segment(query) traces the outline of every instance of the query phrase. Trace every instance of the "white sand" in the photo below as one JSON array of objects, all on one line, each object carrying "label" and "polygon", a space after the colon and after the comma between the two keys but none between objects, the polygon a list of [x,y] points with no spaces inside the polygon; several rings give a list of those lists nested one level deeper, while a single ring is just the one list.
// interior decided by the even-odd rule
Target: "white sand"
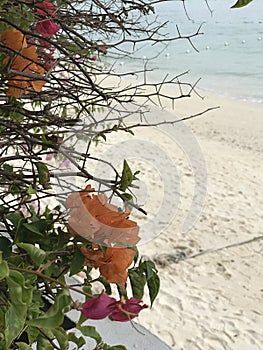
[{"label": "white sand", "polygon": [[[140,190],[134,191],[138,198],[138,203],[143,204],[148,213],[147,219],[133,211],[133,216],[141,226],[142,241],[139,249],[142,254],[155,260],[158,268],[161,280],[161,291],[151,311],[143,311],[138,319],[140,323],[169,344],[172,348],[183,350],[263,350],[263,189],[262,185],[263,175],[263,106],[229,99],[204,93],[206,99],[197,98],[178,100],[173,112],[167,102],[168,111],[162,111],[154,106],[148,116],[148,121],[154,123],[159,120],[172,120],[200,112],[209,107],[217,106],[221,107],[193,120],[172,127],[168,125],[158,128],[145,128],[136,131],[135,136],[124,134],[110,135],[102,155],[116,165],[116,160],[126,158],[134,170],[140,169]],[[198,252],[225,247],[230,245],[234,246],[190,258]],[[238,244],[252,239],[256,240],[246,244]]]},{"label": "white sand", "polygon": [[[161,280],[161,292],[151,311],[142,312],[138,321],[177,350],[263,350],[263,238],[247,244],[223,249],[217,252],[208,253],[191,259],[180,260],[180,258],[212,248],[217,248],[263,236],[263,159],[262,146],[263,124],[263,106],[208,95],[205,101],[195,98],[190,101],[178,101],[176,112],[183,116],[202,110],[209,106],[221,106],[220,110],[215,110],[200,118],[185,123],[192,129],[200,145],[207,164],[207,194],[202,213],[194,226],[187,233],[182,233],[180,224],[189,209],[189,199],[192,195],[194,177],[185,162],[186,154],[174,153],[181,184],[181,200],[177,214],[171,223],[165,226],[162,235],[139,248],[142,253],[156,260]],[[155,191],[153,198],[161,197],[165,188],[173,190],[172,177],[161,176],[162,184],[158,183],[149,170],[147,175]],[[172,148],[162,134],[152,134],[152,140],[154,144],[164,145],[168,154]],[[155,201],[148,201],[148,212],[155,211],[155,221],[157,226],[162,217],[158,216]],[[142,147],[140,156],[144,158],[145,149]],[[169,206],[174,206],[170,198]],[[154,109],[153,114],[158,112]]]},{"label": "white sand", "polygon": [[[107,159],[116,166],[116,162],[126,158],[134,170],[140,169],[140,190],[134,191],[138,198],[138,203],[143,204],[148,213],[147,219],[133,210],[133,216],[141,226],[142,242],[139,248],[141,253],[155,260],[158,268],[161,280],[161,291],[152,309],[143,311],[139,318],[139,322],[174,348],[179,350],[263,350],[263,239],[257,239],[253,242],[241,245],[239,243],[258,237],[263,236],[263,191],[262,187],[263,159],[262,146],[263,124],[263,106],[208,95],[204,100],[198,98],[179,100],[174,111],[161,111],[154,106],[148,116],[150,122],[173,119],[177,116],[186,116],[194,114],[213,106],[222,106],[205,115],[173,127],[168,125],[158,128],[146,128],[136,131],[135,137],[125,133],[112,134],[108,136],[106,145],[97,149],[97,156]],[[201,251],[223,247],[232,244],[238,245],[215,252],[210,252],[190,259],[189,257]],[[102,170],[97,168],[90,171],[97,176],[110,176]]]}]

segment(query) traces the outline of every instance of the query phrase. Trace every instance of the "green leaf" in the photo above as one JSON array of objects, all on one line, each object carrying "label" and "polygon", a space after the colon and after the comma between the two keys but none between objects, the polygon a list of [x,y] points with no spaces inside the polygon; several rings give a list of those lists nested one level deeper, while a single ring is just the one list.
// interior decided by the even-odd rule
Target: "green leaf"
[{"label": "green leaf", "polygon": [[[4,307],[0,307],[0,339],[2,339],[1,334],[1,330],[4,326],[5,322],[5,316],[6,308]],[[1,350],[1,346],[0,348]]]},{"label": "green leaf", "polygon": [[14,195],[19,195],[21,193],[21,189],[20,187],[13,184],[11,184],[8,189],[9,192]]},{"label": "green leaf", "polygon": [[[8,24],[1,22],[0,23],[0,33],[1,33],[7,30],[8,29],[10,29],[10,26]],[[2,2],[1,0],[0,8],[1,10]]]},{"label": "green leaf", "polygon": [[124,160],[123,167],[120,184],[120,189],[125,192],[126,190],[131,184],[133,180],[133,174],[126,160]]},{"label": "green leaf", "polygon": [[44,336],[40,335],[39,335],[37,339],[37,350],[54,350],[54,348],[50,343]]},{"label": "green leaf", "polygon": [[102,283],[105,288],[106,294],[111,295],[112,293],[111,287],[110,283],[106,281],[103,277],[99,276],[101,277],[97,278],[97,281]]},{"label": "green leaf", "polygon": [[42,148],[43,150],[47,150],[48,149],[48,145],[52,145],[52,141],[48,139],[47,138],[45,134],[42,134],[42,144],[43,144]]},{"label": "green leaf", "polygon": [[3,167],[4,171],[8,172],[9,173],[13,173],[13,166],[12,166],[8,164],[3,164]]},{"label": "green leaf", "polygon": [[5,328],[6,344],[7,350],[13,341],[20,333],[24,327],[26,319],[28,307],[32,303],[33,287],[31,286],[26,286],[25,280],[23,275],[19,272],[10,270],[7,279],[9,295],[11,303],[6,313],[5,318]]},{"label": "green leaf", "polygon": [[30,184],[27,191],[29,195],[36,194],[37,192],[32,186],[31,184]]},{"label": "green leaf", "polygon": [[45,251],[41,249],[36,247],[32,244],[26,243],[17,243],[17,245],[20,249],[21,248],[27,252],[33,262],[38,266],[43,262],[46,257],[46,255]]},{"label": "green leaf", "polygon": [[44,315],[36,319],[33,319],[28,322],[29,325],[42,328],[50,328],[50,329],[58,327],[63,323],[64,318],[64,314],[67,310],[71,303],[71,299],[67,291],[63,290],[56,298],[55,302],[48,310]]},{"label": "green leaf", "polygon": [[102,133],[98,135],[98,137],[102,137],[105,142],[107,141],[106,135],[103,133]]},{"label": "green leaf", "polygon": [[129,277],[131,284],[132,289],[133,297],[140,300],[143,297],[144,293],[144,288],[146,284],[146,276],[142,273],[138,272],[140,271],[129,270]]},{"label": "green leaf", "polygon": [[152,306],[155,299],[158,294],[160,287],[160,281],[159,277],[155,272],[154,274],[148,281],[147,279],[147,284],[149,291],[150,299],[151,303],[151,307]]},{"label": "green leaf", "polygon": [[122,197],[123,197],[127,200],[129,201],[133,201],[133,196],[131,194],[127,193],[122,193]]},{"label": "green leaf", "polygon": [[9,118],[13,120],[16,123],[22,123],[24,119],[24,117],[21,113],[17,112],[10,112],[9,114]]},{"label": "green leaf", "polygon": [[[44,219],[39,220],[28,223],[26,219],[21,219],[18,224],[17,228],[16,229],[15,240],[14,238],[15,243],[23,242],[24,243],[32,243],[34,244],[39,242],[42,238],[46,232],[47,228],[47,221]],[[31,218],[32,220],[36,219],[33,214]]]},{"label": "green leaf", "polygon": [[78,338],[75,334],[76,333],[68,333],[68,340],[71,342],[75,343],[78,347],[79,348],[81,348],[84,344],[85,346],[86,342],[84,338],[82,336]]},{"label": "green leaf", "polygon": [[18,227],[20,220],[23,219],[23,216],[21,212],[17,211],[13,212],[12,212],[8,214],[7,214],[6,218],[15,226],[13,227]]},{"label": "green leaf", "polygon": [[81,326],[81,324],[87,320],[87,319],[81,312],[79,318],[79,319],[77,323],[77,328]]},{"label": "green leaf", "polygon": [[102,339],[99,333],[97,332],[95,327],[91,326],[80,326],[82,327],[78,327],[78,330],[85,336],[89,337],[93,339],[97,342],[97,344],[101,343]]},{"label": "green leaf", "polygon": [[239,8],[243,7],[247,5],[254,0],[239,0],[232,6],[230,7],[233,8]]},{"label": "green leaf", "polygon": [[85,258],[84,256],[79,249],[75,249],[72,259],[70,267],[70,276],[77,274],[83,267],[84,266]]},{"label": "green leaf", "polygon": [[5,278],[8,277],[9,273],[9,270],[8,265],[6,261],[2,261],[1,255],[2,255],[0,252],[0,281]]},{"label": "green leaf", "polygon": [[[3,254],[3,258],[5,259],[9,257],[11,255],[12,251],[12,245],[11,241],[8,238],[4,237],[0,237],[0,252],[1,250]],[[1,271],[0,273],[1,275]]]},{"label": "green leaf", "polygon": [[21,350],[32,350],[32,348],[30,346],[23,342],[17,342],[15,343],[19,348]]},{"label": "green leaf", "polygon": [[152,305],[155,299],[158,294],[160,287],[160,281],[157,270],[154,263],[151,261],[145,261],[139,265],[139,271],[144,271],[146,275],[147,286],[149,291],[150,298],[151,304]]},{"label": "green leaf", "polygon": [[1,10],[2,6],[3,6],[9,1],[7,0],[1,0],[0,7]]},{"label": "green leaf", "polygon": [[37,168],[39,180],[40,184],[41,184],[45,187],[47,187],[48,183],[50,179],[50,176],[48,168],[45,163],[39,162],[37,162],[35,163]]},{"label": "green leaf", "polygon": [[23,329],[25,325],[26,315],[26,306],[24,306],[24,312],[21,313],[21,307],[19,308],[18,309],[16,305],[11,304],[7,311],[5,315],[5,330],[6,350],[7,350],[11,347],[10,346],[13,341],[20,333]]},{"label": "green leaf", "polygon": [[69,345],[68,340],[68,336],[66,332],[62,327],[57,327],[59,328],[54,328],[52,331],[58,342],[60,346],[60,350],[67,350]]},{"label": "green leaf", "polygon": [[155,267],[155,265],[152,261],[148,260],[146,261],[145,261],[141,264],[140,264],[139,268],[143,270],[146,274],[147,280],[151,278],[153,276],[154,272],[158,272],[157,271]]},{"label": "green leaf", "polygon": [[19,335],[23,328],[24,328],[27,314],[27,310],[32,301],[33,290],[33,286],[27,286],[24,277],[20,272],[16,271],[10,270],[7,280],[9,295],[11,303],[6,313],[5,318],[5,325],[6,345],[7,349],[8,349],[13,340]]},{"label": "green leaf", "polygon": [[23,313],[23,310],[28,308],[27,307],[31,305],[33,294],[33,286],[29,285],[31,286],[26,285],[25,279],[21,272],[17,272],[19,271],[10,270],[9,275],[7,279],[9,294],[11,301],[12,304],[19,308],[21,307],[21,313]]},{"label": "green leaf", "polygon": [[26,223],[23,224],[24,227],[31,232],[41,236],[46,232],[47,228],[47,221],[45,219],[41,219],[39,220],[34,222]]},{"label": "green leaf", "polygon": [[35,342],[36,338],[37,338],[40,332],[39,329],[38,329],[35,327],[28,326],[26,330],[26,332],[28,336],[29,342],[30,344],[34,342]]}]

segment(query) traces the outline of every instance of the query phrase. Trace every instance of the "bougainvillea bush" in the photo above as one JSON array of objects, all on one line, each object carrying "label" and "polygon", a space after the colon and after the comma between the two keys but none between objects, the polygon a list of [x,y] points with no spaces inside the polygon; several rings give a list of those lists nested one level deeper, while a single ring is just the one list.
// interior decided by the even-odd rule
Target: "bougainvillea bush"
[{"label": "bougainvillea bush", "polygon": [[[108,346],[94,328],[88,324],[89,319],[99,320],[108,317],[115,322],[131,322],[143,310],[152,304],[159,290],[159,278],[153,262],[140,258],[136,246],[140,240],[139,227],[130,217],[132,208],[146,214],[136,203],[130,191],[138,173],[131,170],[126,160],[123,160],[123,169],[111,179],[96,178],[89,172],[88,161],[95,158],[91,156],[92,148],[105,141],[108,133],[119,131],[132,133],[132,129],[125,124],[126,117],[131,114],[127,107],[131,103],[134,115],[143,113],[143,103],[138,103],[137,98],[151,98],[140,94],[145,83],[139,86],[122,88],[118,85],[102,87],[106,77],[118,77],[107,62],[108,51],[117,57],[119,47],[125,42],[127,33],[134,42],[150,38],[154,41],[161,41],[155,21],[143,31],[139,25],[141,17],[153,12],[151,3],[64,1],[2,1],[0,5],[0,80],[0,123],[1,141],[0,184],[1,188],[0,203],[1,228],[0,235],[0,349],[67,349],[72,342],[76,348],[86,347],[85,337],[92,337],[97,343],[96,349],[125,349],[121,346]],[[79,320],[71,320],[68,313],[71,309],[79,312]],[[82,186],[68,181],[67,175],[82,179]],[[85,296],[85,303],[73,298],[71,294]],[[67,276],[79,276],[74,286]],[[139,39],[137,33],[144,33],[143,39]],[[146,288],[149,296],[143,301]],[[118,205],[113,204],[115,198],[119,199]],[[83,336],[76,336],[76,328]],[[77,145],[86,145],[84,150]],[[105,166],[114,167],[105,162]]]}]

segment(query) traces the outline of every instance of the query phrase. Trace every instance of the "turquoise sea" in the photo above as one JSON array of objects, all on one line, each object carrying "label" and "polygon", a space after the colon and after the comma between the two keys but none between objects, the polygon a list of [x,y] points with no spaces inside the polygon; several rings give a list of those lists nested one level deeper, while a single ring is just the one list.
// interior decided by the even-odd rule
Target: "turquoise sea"
[{"label": "turquoise sea", "polygon": [[187,40],[177,40],[166,45],[160,45],[143,44],[136,46],[137,50],[131,55],[121,57],[116,64],[116,70],[121,72],[133,69],[142,69],[147,62],[147,69],[154,69],[148,75],[150,79],[160,79],[168,73],[170,77],[174,76],[189,70],[188,74],[183,78],[184,81],[193,83],[200,77],[199,87],[219,94],[238,99],[247,100],[263,104],[263,0],[255,0],[247,6],[239,9],[229,8],[236,2],[229,0],[207,0],[213,12],[211,14],[204,0],[186,0],[185,2],[190,20],[185,13],[181,1],[169,1],[155,5],[156,14],[161,22],[169,21],[162,32],[168,33],[170,37],[177,36],[177,25],[182,35],[194,34],[200,25],[202,34],[194,37],[192,41],[198,52],[191,46]]}]

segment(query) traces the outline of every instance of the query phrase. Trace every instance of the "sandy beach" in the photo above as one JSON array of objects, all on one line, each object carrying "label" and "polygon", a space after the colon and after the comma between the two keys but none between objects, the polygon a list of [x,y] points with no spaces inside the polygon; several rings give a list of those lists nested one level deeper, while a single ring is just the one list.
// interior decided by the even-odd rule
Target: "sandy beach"
[{"label": "sandy beach", "polygon": [[[121,170],[123,159],[128,161],[133,171],[140,170],[138,188],[133,190],[137,201],[148,213],[147,218],[133,209],[132,216],[141,227],[139,250],[144,257],[149,257],[156,263],[161,281],[161,290],[152,308],[142,312],[137,321],[168,344],[172,348],[179,350],[263,350],[263,344],[263,190],[262,186],[263,162],[262,136],[263,132],[263,105],[239,101],[202,92],[203,99],[195,95],[190,99],[178,100],[173,110],[168,101],[164,101],[164,110],[152,105],[146,116],[148,122],[154,124],[164,120],[168,123],[157,127],[146,127],[134,130],[135,136],[120,132],[107,135],[107,142],[96,149],[96,156],[107,160]],[[193,119],[171,125],[169,122],[194,115],[213,107],[218,107]],[[97,166],[92,172],[96,176],[101,177],[110,175]],[[146,296],[144,302],[149,303]]]},{"label": "sandy beach", "polygon": [[[180,190],[180,202],[173,191],[164,208],[177,206],[176,212],[171,221],[166,222],[160,235],[149,242],[140,246],[141,253],[154,259],[158,268],[161,280],[161,291],[151,311],[141,313],[139,322],[174,348],[179,350],[261,350],[263,346],[263,259],[263,199],[262,178],[263,168],[262,138],[263,132],[263,106],[205,94],[205,99],[196,98],[179,101],[174,111],[164,112],[168,118],[190,115],[213,105],[221,108],[212,111],[203,116],[185,123],[195,136],[199,144],[206,162],[207,182],[202,185],[207,191],[205,201],[201,203],[202,211],[195,223],[188,231],[182,233],[181,224],[189,209],[189,199],[193,191],[193,175],[187,152],[173,153],[164,135],[153,130],[142,131],[146,141],[149,131],[153,143],[165,147],[166,153],[171,152],[176,163],[181,185]],[[149,197],[145,206],[157,228],[162,218],[158,215],[162,206],[156,198],[163,198],[164,188],[173,190],[172,177],[160,174],[162,183],[152,176],[151,166],[145,166],[144,173],[151,187],[147,192]],[[144,148],[138,158],[144,158]],[[155,188],[154,197],[148,194]],[[152,108],[152,116],[159,110]],[[156,155],[153,149],[152,158]]]},{"label": "sandy beach", "polygon": [[126,158],[134,170],[141,169],[139,186],[140,190],[134,190],[139,204],[149,213],[146,218],[134,210],[131,215],[141,226],[141,240],[139,250],[141,254],[154,260],[159,271],[161,282],[161,289],[152,309],[141,313],[138,319],[139,323],[166,342],[172,348],[180,350],[263,350],[263,342],[263,190],[262,185],[263,175],[263,106],[202,92],[203,99],[195,95],[189,99],[178,100],[173,110],[168,101],[164,102],[165,110],[153,106],[147,116],[148,123],[156,123],[161,120],[171,121],[197,114],[211,107],[220,107],[196,118],[178,124],[136,129],[134,136],[121,133],[109,136],[102,155],[111,161]]},{"label": "sandy beach", "polygon": [[[128,161],[133,171],[140,170],[138,188],[133,190],[137,201],[148,213],[147,218],[133,209],[132,216],[141,227],[139,250],[141,254],[154,260],[159,271],[161,282],[161,289],[152,309],[142,312],[137,321],[168,344],[172,348],[179,350],[263,350],[263,211],[263,191],[262,187],[263,161],[262,137],[263,133],[263,105],[229,99],[203,92],[203,99],[195,95],[190,99],[178,100],[173,110],[168,101],[164,101],[165,110],[151,106],[146,118],[150,124],[162,121],[173,121],[199,113],[209,108],[218,107],[196,118],[180,123],[134,129],[135,135],[120,132],[107,135],[107,142],[96,149],[96,156],[107,160],[121,170],[123,159]],[[98,167],[91,172],[98,177],[109,176],[108,172]],[[144,301],[150,303],[146,296]]]}]

